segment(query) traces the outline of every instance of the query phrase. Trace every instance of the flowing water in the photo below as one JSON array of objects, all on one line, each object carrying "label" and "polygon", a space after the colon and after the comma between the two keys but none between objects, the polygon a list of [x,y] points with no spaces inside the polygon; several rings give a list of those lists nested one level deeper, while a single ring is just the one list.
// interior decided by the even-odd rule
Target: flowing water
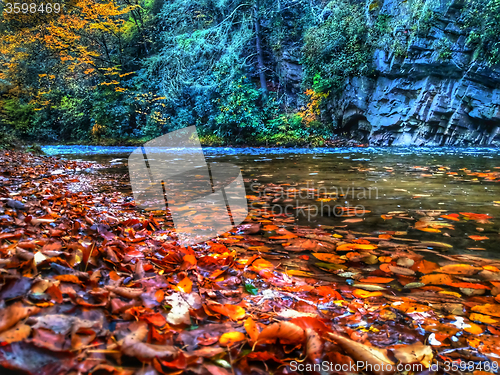
[{"label": "flowing water", "polygon": [[[263,192],[273,193],[276,203],[270,201],[268,207],[274,214],[285,213],[295,216],[297,224],[313,227],[326,226],[346,229],[367,234],[374,234],[395,231],[406,231],[409,239],[444,242],[454,246],[449,253],[462,253],[500,259],[500,252],[497,248],[500,225],[500,151],[494,148],[317,148],[207,148],[203,149],[208,162],[228,162],[238,165],[242,170],[248,196],[262,196]],[[115,176],[117,180],[116,188],[130,192],[127,174],[127,157],[136,147],[66,146],[46,146],[42,149],[48,154],[67,158],[94,161],[112,166],[99,173]],[[460,215],[461,221],[451,222],[453,227],[428,232],[415,229],[415,222],[412,213],[422,213],[436,217],[438,221],[446,222],[441,215],[465,212],[491,215],[493,219],[478,221]],[[347,217],[338,212],[346,207],[355,207],[355,216]],[[474,240],[467,236],[484,236],[488,239]],[[409,218],[394,217],[403,213],[409,213]]]}]

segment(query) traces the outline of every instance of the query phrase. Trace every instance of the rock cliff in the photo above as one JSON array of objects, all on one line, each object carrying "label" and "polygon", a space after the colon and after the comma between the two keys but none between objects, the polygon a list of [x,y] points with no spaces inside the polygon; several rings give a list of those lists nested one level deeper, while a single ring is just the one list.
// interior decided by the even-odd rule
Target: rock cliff
[{"label": "rock cliff", "polygon": [[[394,51],[375,50],[373,59],[375,77],[356,77],[349,80],[347,87],[340,99],[333,107],[333,118],[344,132],[375,145],[428,145],[432,146],[447,145],[483,145],[495,143],[500,129],[500,66],[492,67],[474,60],[474,51],[467,46],[465,33],[460,26],[461,8],[465,5],[460,0],[444,3],[438,3],[433,6],[432,25],[426,35],[414,37],[408,44],[406,56],[398,57]],[[393,17],[400,17],[403,25],[405,15],[397,1],[386,0],[379,11]],[[393,32],[393,38],[405,38],[405,28]],[[439,48],[441,40],[449,43],[445,51]]]},{"label": "rock cliff", "polygon": [[[412,14],[407,1],[386,0],[382,2],[367,4],[367,10],[372,20],[383,15],[399,26],[393,29],[390,37],[404,49],[386,48],[376,48],[373,55],[373,75],[350,78],[342,94],[328,101],[325,121],[333,123],[340,133],[373,145],[416,146],[427,145],[431,146],[448,145],[464,146],[471,145],[486,145],[500,143],[500,66],[490,66],[476,58],[473,48],[467,44],[467,35],[461,19],[464,0],[424,1],[430,15],[425,33],[412,33],[410,26]],[[284,55],[284,67],[290,77],[301,75],[296,61]]]}]

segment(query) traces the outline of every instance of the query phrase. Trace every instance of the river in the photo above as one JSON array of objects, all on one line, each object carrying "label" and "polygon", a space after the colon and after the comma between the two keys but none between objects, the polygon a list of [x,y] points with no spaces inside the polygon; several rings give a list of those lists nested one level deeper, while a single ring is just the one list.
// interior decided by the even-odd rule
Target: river
[{"label": "river", "polygon": [[[278,203],[269,206],[275,214],[285,209],[288,203],[295,209],[286,212],[294,214],[296,224],[312,227],[324,226],[340,228],[347,227],[351,231],[368,234],[376,234],[394,231],[405,231],[407,239],[418,239],[422,241],[441,241],[453,246],[449,254],[463,253],[492,258],[500,258],[497,244],[499,239],[500,218],[500,151],[495,148],[317,148],[217,148],[205,147],[204,151],[206,159],[211,162],[229,162],[239,166],[245,179],[248,196],[262,195],[262,186],[281,185],[286,193],[292,189],[298,192],[291,198],[288,193],[276,195]],[[127,157],[136,147],[74,146],[44,146],[43,151],[49,155],[100,162],[111,166],[99,172],[115,177],[122,182],[115,188],[130,192],[127,182]],[[416,217],[422,213],[447,226],[434,226],[432,230],[420,230],[415,228]],[[335,207],[356,207],[356,215],[349,218],[334,213]],[[491,219],[474,220],[459,213],[473,213],[490,215]],[[450,214],[460,218],[452,221],[440,216]]]}]

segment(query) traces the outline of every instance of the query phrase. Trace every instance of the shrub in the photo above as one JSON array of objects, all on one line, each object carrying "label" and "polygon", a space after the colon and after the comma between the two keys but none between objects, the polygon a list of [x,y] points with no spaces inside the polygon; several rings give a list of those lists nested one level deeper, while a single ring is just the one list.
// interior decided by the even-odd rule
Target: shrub
[{"label": "shrub", "polygon": [[325,8],[331,12],[328,18],[324,23],[310,28],[307,32],[304,39],[303,58],[306,74],[304,82],[306,87],[313,87],[314,91],[323,92],[331,91],[336,94],[342,90],[347,77],[358,76],[368,74],[370,70],[372,50],[368,42],[368,28],[365,14],[360,5],[352,4],[345,0],[330,2]]}]

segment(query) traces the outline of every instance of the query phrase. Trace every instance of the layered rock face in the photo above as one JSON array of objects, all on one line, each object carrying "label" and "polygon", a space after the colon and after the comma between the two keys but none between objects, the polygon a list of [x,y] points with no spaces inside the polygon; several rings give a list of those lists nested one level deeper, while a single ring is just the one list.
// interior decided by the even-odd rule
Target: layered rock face
[{"label": "layered rock face", "polygon": [[[370,18],[374,20],[381,15],[392,21],[393,33],[389,36],[391,48],[376,48],[373,57],[374,74],[367,77],[350,78],[341,96],[329,99],[324,120],[332,124],[341,134],[373,145],[414,146],[435,146],[454,145],[459,146],[500,144],[500,66],[489,66],[476,58],[473,48],[467,44],[467,33],[460,22],[465,0],[419,0],[405,1],[389,0],[375,1],[366,5]],[[284,54],[281,65],[284,75],[291,84],[291,92],[297,92],[302,73],[298,58],[292,58],[290,54]],[[414,10],[424,6],[431,19],[424,33],[412,34],[411,27],[415,27]],[[398,51],[394,45],[404,46]]]},{"label": "layered rock face", "polygon": [[[415,146],[427,145],[431,146],[454,145],[460,146],[493,144],[500,140],[500,67],[474,61],[473,51],[467,46],[465,32],[458,26],[463,3],[459,1],[450,1],[445,4],[437,3],[432,10],[434,19],[427,35],[413,38],[409,44],[404,58],[380,49],[375,51],[374,58],[375,78],[357,77],[351,79],[339,101],[332,105],[332,116],[344,133],[374,145]],[[401,17],[399,5],[394,0],[386,0],[380,11],[392,17]],[[404,29],[394,31],[393,37],[405,39],[408,31]],[[444,51],[438,47],[443,40],[449,43]]]}]

